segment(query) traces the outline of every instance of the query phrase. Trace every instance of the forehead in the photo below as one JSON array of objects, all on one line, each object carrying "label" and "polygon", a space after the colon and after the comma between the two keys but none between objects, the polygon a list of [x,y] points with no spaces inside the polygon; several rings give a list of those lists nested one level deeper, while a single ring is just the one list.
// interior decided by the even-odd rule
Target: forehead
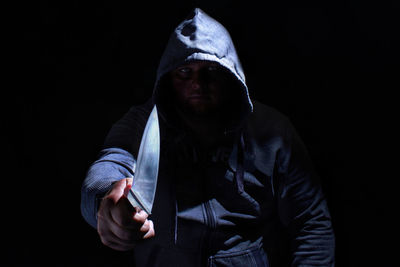
[{"label": "forehead", "polygon": [[187,62],[178,67],[177,69],[186,67],[194,69],[199,69],[210,66],[218,66],[219,64],[215,62],[211,61],[205,61],[195,60],[197,61],[193,61]]}]

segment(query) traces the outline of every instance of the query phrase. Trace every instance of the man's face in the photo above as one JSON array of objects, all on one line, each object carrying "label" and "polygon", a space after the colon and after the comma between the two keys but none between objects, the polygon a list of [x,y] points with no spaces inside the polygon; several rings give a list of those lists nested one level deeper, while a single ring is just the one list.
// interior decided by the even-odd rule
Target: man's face
[{"label": "man's face", "polygon": [[225,90],[227,82],[227,75],[223,73],[222,68],[216,63],[208,61],[194,61],[177,68],[171,72],[172,85],[177,103],[182,110],[192,115],[205,116],[214,114],[222,107],[225,96]]}]

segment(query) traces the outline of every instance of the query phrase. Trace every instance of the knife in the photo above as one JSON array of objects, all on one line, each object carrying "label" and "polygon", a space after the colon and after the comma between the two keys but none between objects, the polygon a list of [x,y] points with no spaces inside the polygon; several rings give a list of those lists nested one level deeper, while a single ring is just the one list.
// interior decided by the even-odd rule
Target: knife
[{"label": "knife", "polygon": [[158,116],[155,104],[154,107],[149,116],[143,133],[138,153],[137,162],[134,172],[133,183],[131,188],[128,193],[127,197],[133,207],[138,207],[145,211],[149,216],[151,213],[156,190],[159,166],[160,148],[160,137]]}]

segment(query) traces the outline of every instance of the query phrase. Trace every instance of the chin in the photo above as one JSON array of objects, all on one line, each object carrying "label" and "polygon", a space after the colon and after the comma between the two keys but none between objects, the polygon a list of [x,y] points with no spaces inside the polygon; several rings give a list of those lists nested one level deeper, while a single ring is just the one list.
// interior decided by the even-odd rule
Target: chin
[{"label": "chin", "polygon": [[209,117],[214,116],[219,113],[221,107],[212,101],[202,101],[186,100],[182,106],[181,104],[181,109],[186,115],[196,117]]},{"label": "chin", "polygon": [[201,117],[207,117],[216,115],[218,113],[218,109],[214,108],[216,107],[202,106],[191,106],[189,112],[191,115]]}]

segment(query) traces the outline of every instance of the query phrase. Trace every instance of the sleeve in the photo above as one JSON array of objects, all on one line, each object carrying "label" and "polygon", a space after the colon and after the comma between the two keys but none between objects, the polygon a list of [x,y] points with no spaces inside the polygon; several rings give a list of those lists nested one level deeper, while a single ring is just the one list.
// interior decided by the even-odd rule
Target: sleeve
[{"label": "sleeve", "polygon": [[101,151],[99,159],[92,164],[89,169],[86,177],[83,183],[81,191],[81,211],[82,215],[87,222],[88,223],[95,228],[97,228],[97,215],[98,207],[103,197],[111,188],[114,182],[127,177],[133,177],[133,172],[136,162],[132,154],[120,148],[106,148]]},{"label": "sleeve", "polygon": [[292,125],[288,123],[285,140],[282,148],[278,153],[278,163],[279,181],[278,210],[280,219],[287,228],[290,240],[290,250],[292,266],[334,266],[335,256],[335,238],[331,222],[331,219],[326,200],[322,191],[320,183],[304,145],[297,134]]},{"label": "sleeve", "polygon": [[148,108],[144,107],[132,107],[119,121],[114,124],[107,136],[102,149],[98,158],[89,168],[81,189],[81,214],[88,223],[95,228],[97,227],[97,213],[99,204],[106,193],[112,188],[112,184],[116,181],[128,177],[133,177],[133,173],[136,163],[136,154],[139,148],[141,135],[144,129],[148,113]]}]

